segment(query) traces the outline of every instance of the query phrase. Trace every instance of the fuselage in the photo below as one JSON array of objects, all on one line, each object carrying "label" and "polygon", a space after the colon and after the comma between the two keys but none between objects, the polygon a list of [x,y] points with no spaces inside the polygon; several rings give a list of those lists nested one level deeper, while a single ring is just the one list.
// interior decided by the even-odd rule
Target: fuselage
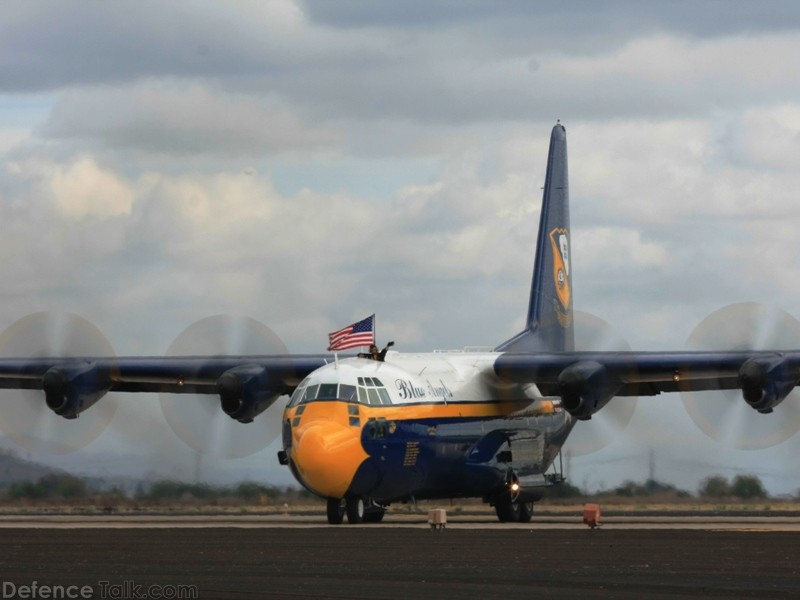
[{"label": "fuselage", "polygon": [[498,353],[450,353],[406,354],[388,353],[385,362],[356,358],[341,359],[313,372],[297,387],[283,415],[283,452],[295,477],[304,487],[324,498],[364,496],[383,504],[411,498],[461,497],[488,497],[507,484],[510,473],[528,490],[545,485],[545,475],[574,423],[557,399],[543,398],[535,386],[502,383],[494,376],[492,367]]}]

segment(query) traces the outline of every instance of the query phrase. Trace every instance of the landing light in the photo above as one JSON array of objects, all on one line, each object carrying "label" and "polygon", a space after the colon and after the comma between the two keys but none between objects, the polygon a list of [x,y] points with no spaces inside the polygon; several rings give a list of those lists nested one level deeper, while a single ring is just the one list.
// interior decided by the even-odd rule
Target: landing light
[{"label": "landing light", "polygon": [[518,484],[520,483],[514,482],[510,485],[510,491],[514,493],[518,492],[520,489],[520,485]]}]

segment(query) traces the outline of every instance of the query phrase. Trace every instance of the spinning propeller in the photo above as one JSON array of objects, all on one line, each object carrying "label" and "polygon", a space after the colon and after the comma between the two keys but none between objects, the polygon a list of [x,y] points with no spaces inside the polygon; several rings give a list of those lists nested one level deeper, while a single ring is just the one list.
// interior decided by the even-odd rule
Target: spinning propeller
[{"label": "spinning propeller", "polygon": [[[198,452],[221,458],[240,458],[260,451],[275,439],[281,431],[283,410],[286,403],[286,398],[279,398],[262,414],[257,416],[253,422],[244,424],[236,421],[220,409],[220,395],[194,394],[165,394],[160,394],[160,401],[163,413],[169,425],[181,439]],[[236,356],[288,354],[287,350],[281,339],[270,329],[252,318],[217,315],[197,321],[186,329],[171,343],[166,356]]]},{"label": "spinning propeller", "polygon": [[[614,397],[604,408],[593,415],[590,422],[576,424],[565,445],[565,449],[570,451],[573,456],[583,455],[598,451],[618,438],[631,421],[637,402],[637,397]],[[631,351],[630,345],[614,331],[610,324],[593,314],[575,310],[574,314],[575,332],[575,351]]]},{"label": "spinning propeller", "polygon": [[[800,393],[794,390],[768,415],[760,414],[744,402],[741,389],[702,392],[681,392],[682,401],[692,419],[699,428],[711,438],[740,449],[763,449],[779,444],[795,434],[800,428]],[[689,350],[784,350],[800,348],[800,322],[782,310],[768,308],[758,303],[736,303],[715,311],[698,325],[686,341]]]},{"label": "spinning propeller", "polygon": [[[45,452],[59,454],[74,452],[93,441],[104,431],[116,412],[118,400],[113,395],[105,397],[89,410],[72,419],[66,419],[54,413],[47,405],[42,391],[38,389],[24,390],[0,390],[0,429],[17,443],[30,452]],[[0,335],[0,358],[39,358],[100,357],[111,358],[115,355],[112,346],[99,329],[88,321],[74,314],[64,313],[38,312],[18,320]]]}]

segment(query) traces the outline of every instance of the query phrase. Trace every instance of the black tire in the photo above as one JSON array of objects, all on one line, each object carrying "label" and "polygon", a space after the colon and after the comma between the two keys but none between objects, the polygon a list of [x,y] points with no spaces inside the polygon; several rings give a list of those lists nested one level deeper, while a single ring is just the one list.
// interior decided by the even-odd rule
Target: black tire
[{"label": "black tire", "polygon": [[327,498],[327,515],[328,523],[334,525],[342,524],[345,513],[345,503],[343,499]]},{"label": "black tire", "polygon": [[520,522],[520,508],[522,503],[517,499],[512,499],[510,492],[504,492],[499,495],[495,501],[495,507],[496,513],[500,522]]},{"label": "black tire", "polygon": [[359,496],[351,496],[346,499],[346,513],[349,524],[359,524],[364,522],[365,504],[363,497]]},{"label": "black tire", "polygon": [[384,517],[385,513],[385,509],[373,508],[364,513],[363,520],[364,523],[378,523],[382,521]]},{"label": "black tire", "polygon": [[525,503],[521,502],[520,507],[519,522],[523,523],[527,523],[531,521],[533,514],[533,507],[534,503],[532,502]]}]

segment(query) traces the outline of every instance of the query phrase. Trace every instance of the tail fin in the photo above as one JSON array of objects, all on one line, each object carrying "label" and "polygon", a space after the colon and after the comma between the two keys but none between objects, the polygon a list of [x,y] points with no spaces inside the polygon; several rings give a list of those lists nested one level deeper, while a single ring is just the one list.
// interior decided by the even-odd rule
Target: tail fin
[{"label": "tail fin", "polygon": [[514,352],[529,352],[538,351],[553,352],[574,350],[573,307],[573,293],[570,248],[568,174],[566,136],[565,128],[559,123],[554,126],[551,135],[532,282],[527,318],[526,329],[498,347],[497,351]]}]

